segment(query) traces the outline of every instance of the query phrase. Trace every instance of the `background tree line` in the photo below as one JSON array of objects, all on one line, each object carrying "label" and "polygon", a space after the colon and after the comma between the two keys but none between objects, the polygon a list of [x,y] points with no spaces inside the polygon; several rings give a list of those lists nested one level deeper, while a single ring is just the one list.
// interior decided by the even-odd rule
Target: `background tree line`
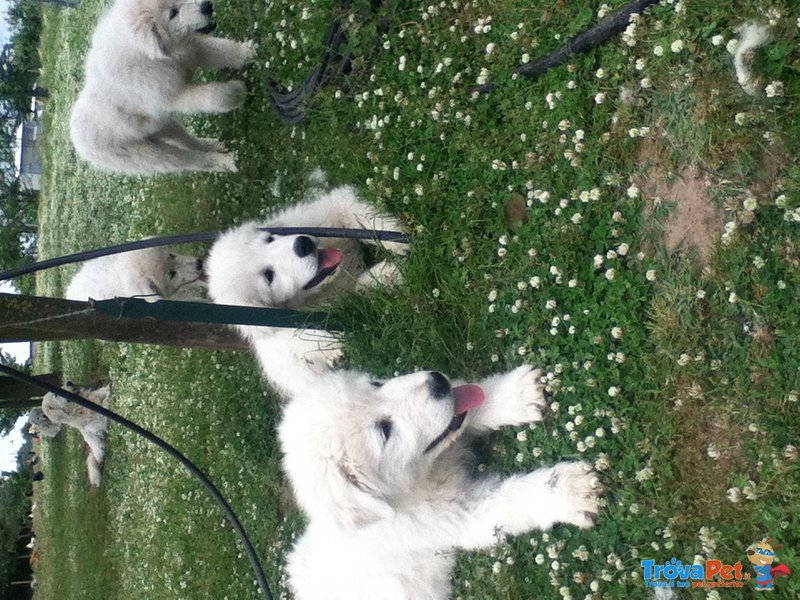
[{"label": "background tree line", "polygon": [[[37,211],[38,192],[27,189],[20,181],[15,168],[15,152],[17,144],[17,130],[21,124],[32,116],[31,99],[33,95],[46,96],[46,91],[36,87],[41,65],[39,53],[39,42],[42,26],[42,5],[36,0],[12,0],[9,4],[7,22],[10,29],[10,41],[0,49],[0,166],[0,269],[12,268],[32,261],[36,251]],[[24,291],[31,291],[32,278],[18,282]]]}]

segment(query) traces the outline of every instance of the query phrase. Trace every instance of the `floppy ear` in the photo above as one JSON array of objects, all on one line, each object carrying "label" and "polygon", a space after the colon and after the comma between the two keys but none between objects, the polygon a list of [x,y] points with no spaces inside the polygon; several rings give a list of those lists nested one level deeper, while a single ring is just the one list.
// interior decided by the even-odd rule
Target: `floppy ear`
[{"label": "floppy ear", "polygon": [[335,506],[335,515],[343,525],[359,527],[394,515],[394,509],[367,480],[356,464],[345,455],[336,464],[337,473],[331,473],[331,476],[340,478],[336,485],[331,485],[330,490]]},{"label": "floppy ear", "polygon": [[157,12],[150,8],[140,7],[137,2],[136,9],[132,15],[133,30],[135,36],[142,47],[150,57],[155,59],[169,57],[170,53],[169,47],[167,41],[169,36],[167,32],[163,27],[161,21]]}]

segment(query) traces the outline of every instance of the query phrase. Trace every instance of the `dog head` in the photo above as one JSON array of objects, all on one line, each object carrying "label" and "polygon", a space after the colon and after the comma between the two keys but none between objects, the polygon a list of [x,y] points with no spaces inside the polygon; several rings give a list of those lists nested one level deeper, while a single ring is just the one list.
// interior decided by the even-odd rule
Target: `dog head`
[{"label": "dog head", "polygon": [[168,253],[165,273],[166,277],[165,282],[165,297],[173,297],[180,294],[190,288],[197,291],[196,297],[202,295],[201,290],[206,284],[206,278],[203,259],[192,256],[180,255],[172,253]]},{"label": "dog head", "polygon": [[393,378],[385,382],[370,380],[366,375],[350,372],[335,372],[320,378],[301,396],[293,398],[286,408],[279,429],[279,436],[284,457],[283,464],[300,505],[312,520],[320,519],[342,527],[357,527],[391,516],[398,507],[424,485],[434,461],[462,432],[467,412],[483,403],[483,392],[477,385],[454,386],[441,373],[421,372]]},{"label": "dog head", "polygon": [[29,421],[32,426],[35,426],[38,431],[42,436],[51,438],[56,436],[61,431],[62,427],[60,424],[55,423],[48,418],[40,407],[35,407],[29,413]]},{"label": "dog head", "polygon": [[212,2],[208,0],[151,0],[145,3],[138,0],[129,0],[127,3],[136,35],[148,50],[149,54],[155,58],[170,56],[175,46],[188,35],[212,33],[216,27]]},{"label": "dog head", "polygon": [[212,246],[207,262],[209,293],[214,302],[225,304],[290,308],[302,308],[334,272],[341,262],[342,254],[337,248],[320,248],[315,238],[303,235],[277,236],[261,229],[259,224],[251,222],[224,233]]}]

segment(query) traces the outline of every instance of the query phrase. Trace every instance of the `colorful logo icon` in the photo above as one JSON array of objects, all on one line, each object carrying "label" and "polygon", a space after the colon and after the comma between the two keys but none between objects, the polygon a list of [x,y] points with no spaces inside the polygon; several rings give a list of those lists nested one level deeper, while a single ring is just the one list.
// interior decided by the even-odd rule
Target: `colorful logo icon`
[{"label": "colorful logo icon", "polygon": [[783,548],[782,544],[773,544],[772,537],[765,540],[754,544],[746,551],[748,559],[752,564],[756,575],[756,590],[761,591],[772,590],[775,578],[779,576],[788,576],[791,572],[789,568],[784,564],[772,565],[777,558],[775,551]]}]

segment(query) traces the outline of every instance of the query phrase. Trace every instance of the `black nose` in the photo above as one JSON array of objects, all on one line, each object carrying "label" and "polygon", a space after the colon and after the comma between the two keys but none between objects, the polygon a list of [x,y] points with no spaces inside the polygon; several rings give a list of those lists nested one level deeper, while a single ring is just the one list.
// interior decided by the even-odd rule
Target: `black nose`
[{"label": "black nose", "polygon": [[196,270],[199,271],[203,271],[204,266],[204,262],[202,258],[197,258],[196,263]]},{"label": "black nose", "polygon": [[293,248],[296,255],[301,258],[305,257],[316,251],[316,244],[310,237],[304,236],[299,236],[294,243]]},{"label": "black nose", "polygon": [[201,5],[200,9],[202,14],[207,16],[211,16],[213,12],[213,5],[211,1],[206,1],[201,4]]},{"label": "black nose", "polygon": [[441,399],[449,396],[452,389],[448,379],[442,374],[438,372],[431,372],[429,376],[429,380],[428,384],[431,395],[436,399]]}]

